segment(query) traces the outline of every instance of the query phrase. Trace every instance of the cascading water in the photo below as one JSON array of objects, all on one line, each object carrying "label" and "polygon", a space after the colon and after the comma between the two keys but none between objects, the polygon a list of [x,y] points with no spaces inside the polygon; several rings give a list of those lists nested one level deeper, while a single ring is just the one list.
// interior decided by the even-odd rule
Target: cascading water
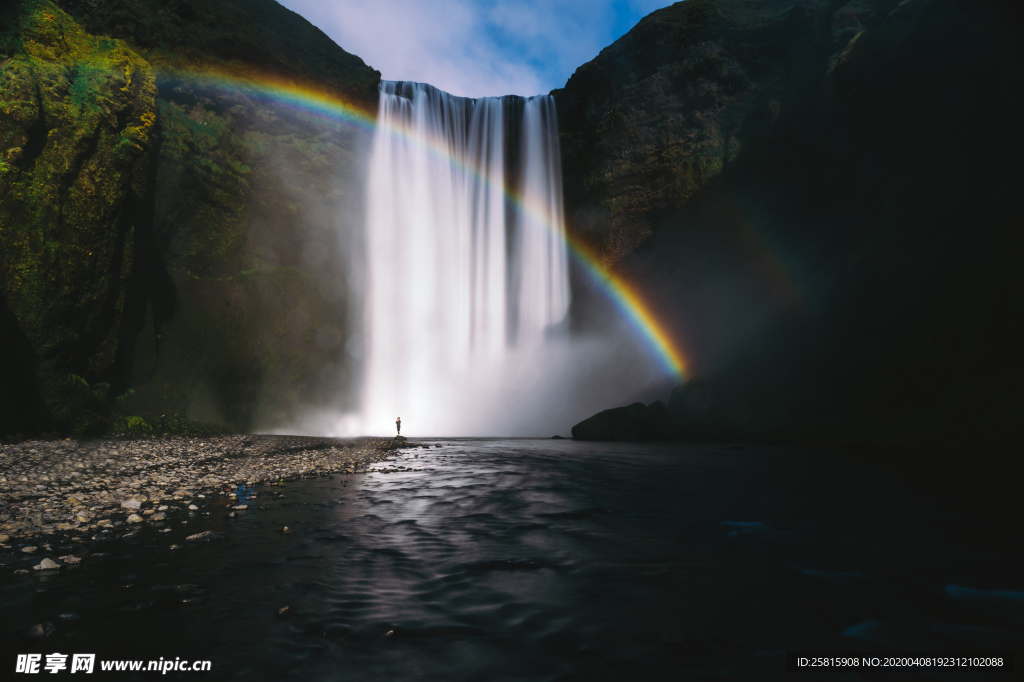
[{"label": "cascading water", "polygon": [[366,365],[363,396],[363,429],[371,434],[386,431],[399,415],[409,430],[422,435],[512,435],[519,431],[509,413],[522,414],[542,396],[545,355],[567,313],[569,301],[568,271],[562,212],[560,160],[554,102],[550,96],[470,99],[455,97],[422,83],[383,82],[369,176],[367,220]]}]

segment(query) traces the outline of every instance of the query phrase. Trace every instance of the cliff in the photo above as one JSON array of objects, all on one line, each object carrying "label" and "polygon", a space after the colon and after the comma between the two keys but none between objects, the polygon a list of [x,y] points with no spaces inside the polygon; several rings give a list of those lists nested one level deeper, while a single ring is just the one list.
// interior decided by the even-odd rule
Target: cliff
[{"label": "cliff", "polygon": [[[1021,291],[1022,270],[1014,264],[1023,207],[1014,197],[1023,143],[1014,82],[1024,70],[1020,9],[1006,2],[965,3],[942,0],[815,2],[688,0],[651,14],[555,91],[561,119],[566,203],[571,230],[642,291],[684,349],[698,383],[673,395],[674,437],[959,444],[1019,438],[1021,365],[1015,358],[1024,322],[1014,291]],[[606,312],[592,296],[577,303],[577,324],[599,325]]]},{"label": "cliff", "polygon": [[5,307],[0,322],[6,344],[2,405],[5,430],[22,422],[33,429],[57,422],[72,430],[88,430],[103,420],[109,384],[102,381],[105,372],[114,364],[129,285],[134,273],[137,234],[146,229],[144,198],[148,193],[148,172],[157,110],[154,76],[148,63],[123,42],[92,36],[49,3],[38,2],[5,11],[4,25],[15,30],[4,35],[0,137],[5,143],[0,163],[0,262]]},{"label": "cliff", "polygon": [[285,421],[303,398],[311,401],[352,374],[344,347],[356,311],[346,293],[340,234],[353,234],[360,222],[362,169],[369,139],[363,131],[283,105],[256,87],[268,80],[327,93],[372,117],[379,74],[339,48],[308,22],[272,1],[162,2],[24,0],[3,5],[0,44],[0,256],[4,305],[0,312],[5,361],[0,389],[0,433],[52,430],[86,433],[107,429],[114,400],[127,412],[182,414],[244,430]]},{"label": "cliff", "polygon": [[[1012,2],[936,0],[686,0],[649,15],[557,90],[568,229],[640,292],[687,357],[689,381],[664,404],[632,405],[586,427],[601,437],[742,438],[797,441],[969,443],[1019,438],[1023,310],[1017,301],[1024,273],[1015,262],[1024,209],[1016,198],[1024,136],[1018,123],[1017,83],[1024,68],[1020,11]],[[361,224],[362,181],[369,139],[364,129],[303,111],[263,86],[329,94],[372,119],[380,75],[299,17],[269,0],[19,0],[0,5],[0,433],[47,431],[90,433],[109,427],[113,407],[135,414],[177,413],[243,430],[284,423],[305,404],[336,400],[335,387],[355,384],[359,367],[348,351],[360,310],[342,265]],[[603,327],[614,312],[575,271],[573,326]]]}]

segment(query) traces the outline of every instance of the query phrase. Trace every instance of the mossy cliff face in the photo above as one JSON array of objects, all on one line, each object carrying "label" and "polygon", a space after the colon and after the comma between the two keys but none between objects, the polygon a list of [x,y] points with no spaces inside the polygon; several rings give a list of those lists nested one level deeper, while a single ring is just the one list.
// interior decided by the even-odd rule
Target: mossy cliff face
[{"label": "mossy cliff face", "polygon": [[355,374],[344,344],[354,331],[357,310],[347,293],[345,243],[354,248],[362,213],[362,176],[370,139],[366,135],[262,99],[247,91],[216,88],[199,76],[158,77],[161,139],[156,165],[153,212],[155,239],[177,294],[175,317],[155,325],[159,340],[156,361],[137,362],[132,383],[137,395],[132,399],[141,411],[170,410],[244,430],[284,425],[311,402],[329,401],[345,407],[332,392],[350,385]]},{"label": "mossy cliff face", "polygon": [[106,410],[104,379],[115,362],[127,283],[133,271],[136,233],[145,219],[142,203],[148,188],[148,165],[157,114],[155,79],[148,63],[121,41],[89,34],[50,2],[24,2],[4,9],[4,32],[0,56],[0,269],[4,299],[11,314],[4,329],[5,348],[32,348],[31,358],[4,358],[35,365],[26,376],[35,386],[4,387],[7,419],[18,409],[16,391],[37,392],[49,414],[34,414],[32,426],[88,431],[103,427]]},{"label": "mossy cliff face", "polygon": [[135,370],[151,373],[123,403],[130,411],[155,415],[173,406],[182,414],[198,421],[231,425],[270,425],[286,423],[300,408],[338,403],[331,391],[344,382],[348,359],[343,349],[347,329],[344,318],[340,322],[336,297],[325,294],[316,278],[293,267],[264,267],[246,271],[226,281],[202,281],[177,272],[173,274],[181,302],[172,323],[163,327],[158,347],[137,350]]},{"label": "mossy cliff face", "polygon": [[[816,2],[689,0],[653,13],[555,92],[559,106],[569,227],[640,288],[686,351],[694,372],[708,375],[690,390],[679,391],[668,408],[686,437],[955,444],[1019,439],[1022,371],[1018,356],[1024,319],[1014,291],[1024,290],[1024,271],[1016,263],[1024,206],[1015,198],[1024,143],[1015,80],[1024,69],[1020,7],[1003,1],[887,0]],[[600,306],[577,298],[577,316],[587,323],[602,324]]]},{"label": "mossy cliff face", "polygon": [[156,70],[176,69],[182,71],[198,70],[214,65],[231,67],[241,72],[269,74],[303,83],[315,85],[365,109],[374,110],[377,103],[380,74],[367,66],[359,57],[347,53],[322,32],[299,15],[283,7],[274,0],[56,0],[58,4],[90,31],[124,40],[149,60]]},{"label": "mossy cliff face", "polygon": [[[347,293],[344,252],[360,222],[363,168],[369,143],[367,134],[291,109],[246,86],[230,87],[206,75],[216,73],[242,84],[269,77],[315,87],[372,113],[379,75],[297,15],[268,0],[173,1],[62,0],[54,4],[25,1],[5,6],[3,112],[3,233],[6,310],[0,310],[7,352],[21,359],[2,392],[6,431],[49,429],[83,431],[102,427],[114,394],[125,411],[185,414],[243,430],[287,423],[303,401],[324,401],[356,374],[345,348],[358,312]],[[48,32],[55,21],[65,37],[57,48]]]},{"label": "mossy cliff face", "polygon": [[82,14],[82,22],[129,41],[157,68],[160,143],[155,169],[153,200],[153,237],[176,294],[173,317],[156,304],[149,306],[141,332],[156,341],[137,347],[127,385],[135,392],[124,401],[126,409],[147,412],[171,411],[243,430],[283,426],[310,403],[347,406],[344,389],[353,385],[357,370],[345,348],[359,313],[347,290],[346,253],[361,222],[362,178],[370,141],[365,133],[288,108],[244,87],[227,88],[203,75],[210,72],[227,73],[240,82],[261,80],[267,74],[316,87],[369,112],[376,106],[378,73],[345,52],[303,19],[272,1],[160,2],[131,3],[113,0]]}]

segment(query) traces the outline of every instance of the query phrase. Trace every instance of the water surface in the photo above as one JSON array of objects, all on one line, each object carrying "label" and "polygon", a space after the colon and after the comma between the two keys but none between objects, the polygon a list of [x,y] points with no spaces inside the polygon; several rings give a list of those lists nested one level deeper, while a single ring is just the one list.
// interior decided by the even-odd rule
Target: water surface
[{"label": "water surface", "polygon": [[[811,449],[758,445],[600,444],[553,440],[443,440],[444,447],[409,451],[374,473],[259,488],[250,505],[259,508],[230,519],[226,509],[163,534],[148,528],[136,537],[84,550],[110,553],[53,575],[0,576],[4,667],[21,651],[97,653],[100,659],[210,659],[213,673],[176,676],[209,679],[406,680],[945,679],[1002,679],[991,672],[904,674],[786,676],[786,650],[1019,650],[1024,639],[1024,563],[1019,542],[992,530],[1001,524],[952,501],[948,491],[867,460]],[[212,528],[225,540],[171,550],[185,535]],[[58,629],[42,643],[17,638],[27,627],[47,620]]]}]

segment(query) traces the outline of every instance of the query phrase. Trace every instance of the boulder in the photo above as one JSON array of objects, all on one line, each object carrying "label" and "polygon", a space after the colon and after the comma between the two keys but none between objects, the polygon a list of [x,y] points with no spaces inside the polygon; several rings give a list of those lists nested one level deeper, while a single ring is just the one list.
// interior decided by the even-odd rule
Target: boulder
[{"label": "boulder", "polygon": [[639,402],[626,406],[603,411],[575,425],[572,429],[573,440],[608,441],[641,441],[664,440],[672,437],[672,426],[666,406],[659,400],[647,406]]}]

